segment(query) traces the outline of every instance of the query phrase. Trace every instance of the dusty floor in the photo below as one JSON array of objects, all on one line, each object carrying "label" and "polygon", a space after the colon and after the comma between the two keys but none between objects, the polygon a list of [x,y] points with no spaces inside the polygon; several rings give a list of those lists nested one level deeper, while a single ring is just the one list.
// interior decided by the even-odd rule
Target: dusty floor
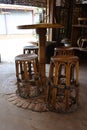
[{"label": "dusty floor", "polygon": [[17,107],[7,100],[7,96],[6,95],[9,91],[9,87],[8,82],[6,86],[6,83],[7,79],[14,75],[15,77],[15,67],[14,63],[0,63],[0,130],[65,130],[86,130],[87,128],[87,63],[85,64],[80,64],[79,76],[80,90],[80,105],[77,111],[73,112],[75,113],[62,114],[51,112],[41,112],[43,113],[35,112],[33,111],[20,108]]}]

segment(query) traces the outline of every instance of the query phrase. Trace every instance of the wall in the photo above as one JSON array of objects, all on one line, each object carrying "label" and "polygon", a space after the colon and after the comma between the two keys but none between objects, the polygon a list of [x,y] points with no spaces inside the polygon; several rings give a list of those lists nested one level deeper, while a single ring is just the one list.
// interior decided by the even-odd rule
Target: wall
[{"label": "wall", "polygon": [[10,10],[12,11],[8,11],[6,14],[2,14],[4,13],[3,11],[0,15],[0,34],[7,34],[5,35],[12,34],[22,34],[26,33],[24,34],[32,33],[32,30],[21,30],[17,29],[18,24],[19,25],[26,24],[32,24],[33,22],[33,11],[26,11],[28,12],[24,11],[22,11],[18,10],[20,11],[14,10]]}]

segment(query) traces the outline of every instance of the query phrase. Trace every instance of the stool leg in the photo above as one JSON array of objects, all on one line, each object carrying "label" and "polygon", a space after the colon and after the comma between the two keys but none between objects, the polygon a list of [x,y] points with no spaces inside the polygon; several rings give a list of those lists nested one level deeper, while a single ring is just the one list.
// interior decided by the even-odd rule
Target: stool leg
[{"label": "stool leg", "polygon": [[39,55],[38,54],[38,50],[35,50],[35,54]]},{"label": "stool leg", "polygon": [[28,62],[28,67],[29,77],[31,80],[32,76],[32,63],[30,62]]},{"label": "stool leg", "polygon": [[[54,81],[54,85],[55,87],[58,83],[58,77],[59,67],[57,63],[55,65],[55,70]],[[56,106],[56,98],[57,92],[57,88],[53,88],[52,97],[52,105],[54,109]]]},{"label": "stool leg", "polygon": [[76,62],[76,84],[78,84],[78,77],[79,73],[78,75],[79,71],[79,62]]},{"label": "stool leg", "polygon": [[23,54],[25,54],[25,49],[23,49]]},{"label": "stool leg", "polygon": [[49,77],[50,81],[52,77],[53,78],[54,69],[54,65],[51,61],[50,63],[50,67],[49,72]]},{"label": "stool leg", "polygon": [[38,73],[37,67],[36,64],[36,60],[33,60],[32,63],[34,70],[35,75],[39,74]]},{"label": "stool leg", "polygon": [[30,85],[28,81],[29,79],[27,67],[27,63],[24,63],[24,72],[26,85],[25,93],[26,91],[26,96],[28,96],[30,92]]},{"label": "stool leg", "polygon": [[49,102],[50,90],[50,86],[51,88],[50,84],[47,85],[46,94],[46,102],[50,103]]},{"label": "stool leg", "polygon": [[16,70],[16,75],[18,81],[19,78],[19,63],[17,62],[15,62]]},{"label": "stool leg", "polygon": [[36,77],[35,76],[35,80],[37,87],[38,92],[39,92],[39,88],[40,86],[39,81],[39,77],[38,70],[36,64],[36,59],[32,61],[32,64],[34,69],[34,73]]},{"label": "stool leg", "polygon": [[74,71],[75,65],[73,65],[71,66],[70,75],[70,81],[74,82]]},{"label": "stool leg", "polygon": [[48,102],[49,103],[51,99],[49,99],[50,95],[51,88],[51,84],[50,84],[52,80],[51,78],[53,77],[53,73],[54,69],[53,70],[54,66],[52,62],[50,62],[49,77],[49,81],[47,85],[46,94],[46,102]]},{"label": "stool leg", "polygon": [[70,87],[70,66],[71,65],[67,64],[66,69],[66,83],[65,96],[65,104],[66,112],[69,108],[69,99]]},{"label": "stool leg", "polygon": [[79,62],[77,62],[76,65],[76,100],[77,106],[79,104],[78,102],[79,98],[78,100],[79,96],[79,89],[78,82],[78,78],[79,66]]},{"label": "stool leg", "polygon": [[20,62],[20,68],[21,80],[24,80],[25,76],[24,75],[24,63],[22,62]]},{"label": "stool leg", "polygon": [[18,62],[19,61],[15,62],[16,70],[17,83],[17,85],[19,94],[20,93],[22,92],[20,85],[20,65],[19,67],[20,63]]}]

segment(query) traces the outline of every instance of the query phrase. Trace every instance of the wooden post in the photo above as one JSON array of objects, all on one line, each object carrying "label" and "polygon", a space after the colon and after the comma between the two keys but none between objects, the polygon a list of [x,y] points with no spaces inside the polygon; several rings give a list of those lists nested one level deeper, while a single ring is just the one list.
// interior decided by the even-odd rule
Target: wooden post
[{"label": "wooden post", "polygon": [[[57,0],[47,0],[47,23],[54,23],[54,12],[55,6],[54,8],[55,2]],[[48,41],[52,41],[52,36],[53,32],[51,31],[54,29],[48,29],[48,35],[47,39]]]}]

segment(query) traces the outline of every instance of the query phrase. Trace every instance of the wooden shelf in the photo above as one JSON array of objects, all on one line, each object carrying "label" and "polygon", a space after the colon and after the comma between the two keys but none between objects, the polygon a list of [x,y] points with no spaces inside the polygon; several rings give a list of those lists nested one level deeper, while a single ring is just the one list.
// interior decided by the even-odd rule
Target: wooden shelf
[{"label": "wooden shelf", "polygon": [[79,28],[87,28],[87,25],[75,24],[76,25],[72,25],[72,27]]}]

